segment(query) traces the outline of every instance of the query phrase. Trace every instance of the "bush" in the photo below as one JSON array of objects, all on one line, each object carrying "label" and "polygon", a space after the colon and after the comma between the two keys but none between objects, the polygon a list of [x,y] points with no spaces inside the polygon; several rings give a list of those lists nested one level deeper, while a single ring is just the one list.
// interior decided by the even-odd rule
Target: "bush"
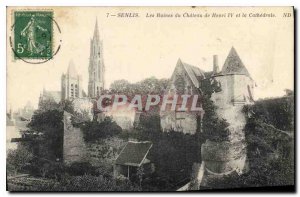
[{"label": "bush", "polygon": [[31,162],[33,158],[33,154],[25,147],[23,146],[17,146],[19,147],[15,150],[9,150],[7,156],[7,172],[10,174],[15,174],[19,172],[22,172],[27,165],[28,167],[29,162]]},{"label": "bush", "polygon": [[80,191],[78,192],[85,191],[140,191],[140,188],[136,185],[132,184],[129,180],[114,180],[111,178],[106,178],[102,176],[95,176],[89,175],[77,176],[63,175],[60,181],[53,179],[47,179],[47,180],[39,178],[35,178],[27,177],[19,179],[13,180],[8,181],[8,187],[9,191],[44,191],[42,192],[49,191]]},{"label": "bush", "polygon": [[88,162],[74,162],[76,163],[72,163],[71,166],[66,169],[66,172],[71,175],[74,176],[80,176],[86,174],[92,174],[94,173],[94,169],[92,165]]},{"label": "bush", "polygon": [[53,185],[44,185],[40,186],[38,190],[43,191],[140,191],[139,187],[131,183],[130,181],[126,180],[120,181],[122,180],[114,180],[110,178],[105,178],[102,176],[82,175],[84,176],[67,176],[63,177],[61,181],[57,183],[51,184]]},{"label": "bush", "polygon": [[236,173],[222,177],[220,180],[220,178],[210,179],[207,184],[216,188],[232,188],[251,187],[255,187],[278,186],[283,186],[294,185],[294,171],[293,162],[290,160],[275,159],[271,159],[267,160],[260,157],[254,158],[250,161],[250,168],[251,170],[247,173],[240,175]]},{"label": "bush", "polygon": [[110,166],[106,165],[97,166],[93,166],[88,162],[76,162],[72,164],[71,165],[71,166],[65,168],[65,172],[71,176],[80,176],[87,175],[98,176],[102,176],[107,178],[111,178],[113,177],[112,174],[113,169],[111,165]]},{"label": "bush", "polygon": [[270,124],[279,129],[287,131],[294,131],[294,96],[286,96],[284,97],[260,100],[255,103],[255,105],[250,106],[246,106],[245,109],[246,112],[251,112],[252,116],[252,118],[261,120],[262,121],[268,124]]},{"label": "bush", "polygon": [[94,142],[100,139],[101,139],[114,136],[119,134],[122,132],[122,128],[119,126],[114,122],[112,120],[110,117],[105,117],[105,118],[102,122],[92,121],[86,122],[79,127],[82,129],[84,137],[84,140],[87,142]]}]

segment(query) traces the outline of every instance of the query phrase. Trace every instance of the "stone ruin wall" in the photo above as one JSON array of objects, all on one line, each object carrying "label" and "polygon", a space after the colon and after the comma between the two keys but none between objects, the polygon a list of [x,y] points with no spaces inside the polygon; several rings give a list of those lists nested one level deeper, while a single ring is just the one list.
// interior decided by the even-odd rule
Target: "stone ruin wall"
[{"label": "stone ruin wall", "polygon": [[66,165],[70,165],[75,162],[84,162],[88,160],[86,149],[86,146],[84,142],[83,135],[82,131],[78,128],[74,127],[73,126],[71,122],[71,114],[67,112],[64,112],[64,132],[63,153],[63,158],[64,162]]},{"label": "stone ruin wall", "polygon": [[112,165],[113,161],[115,160],[121,149],[125,146],[126,142],[124,140],[114,137],[102,140],[99,140],[95,142],[85,142],[83,137],[83,133],[80,128],[74,127],[71,122],[71,114],[67,112],[64,112],[64,135],[63,154],[64,162],[68,167],[73,163],[78,162],[89,162],[92,166],[97,166],[105,164]]},{"label": "stone ruin wall", "polygon": [[216,79],[221,83],[222,91],[218,93],[214,93],[211,98],[217,107],[216,113],[220,119],[225,119],[229,124],[228,131],[229,129],[229,141],[215,142],[207,140],[201,147],[202,163],[198,173],[202,180],[197,180],[199,186],[193,189],[198,189],[201,187],[214,188],[214,185],[209,185],[208,181],[216,178],[220,178],[235,172],[242,175],[247,169],[247,156],[244,130],[246,123],[246,119],[243,109],[244,104],[236,105],[232,103],[234,97],[238,96],[238,92],[245,89],[245,83],[234,83],[234,76],[223,76]]},{"label": "stone ruin wall", "polygon": [[[175,112],[171,111],[169,112],[160,113],[161,125],[162,128],[164,132],[168,132],[168,131],[172,130],[185,133],[186,134],[195,134],[197,129],[197,120],[195,114],[186,112],[180,112],[180,114],[177,113],[177,115],[175,115]],[[184,119],[178,120],[175,119],[178,118],[179,115],[182,117],[184,117]]]}]

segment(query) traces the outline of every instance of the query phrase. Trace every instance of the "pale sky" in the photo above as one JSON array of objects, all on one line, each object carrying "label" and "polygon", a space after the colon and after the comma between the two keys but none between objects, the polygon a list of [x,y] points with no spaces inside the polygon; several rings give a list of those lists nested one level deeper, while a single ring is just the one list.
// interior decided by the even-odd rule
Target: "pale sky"
[{"label": "pale sky", "polygon": [[[206,7],[202,8],[180,7],[146,7],[142,8],[132,7],[111,8],[107,7],[52,7],[54,14],[54,19],[58,24],[62,33],[60,34],[54,28],[54,40],[62,40],[60,50],[53,60],[40,64],[29,64],[19,60],[13,60],[11,47],[7,44],[7,105],[15,110],[23,106],[29,101],[37,108],[39,95],[44,86],[47,90],[60,90],[61,76],[67,69],[70,59],[74,61],[77,71],[82,75],[84,89],[87,93],[90,40],[93,35],[96,17],[98,20],[100,37],[103,41],[103,49],[106,72],[106,89],[114,80],[125,79],[131,82],[136,82],[152,76],[159,78],[169,78],[174,70],[178,58],[185,62],[196,66],[206,71],[212,71],[212,55],[218,55],[220,69],[222,67],[231,47],[234,46],[253,79],[256,81],[257,87],[254,91],[255,99],[283,95],[286,88],[293,89],[294,83],[294,63],[293,18],[283,18],[283,13],[291,13],[293,8],[244,8]],[[174,18],[146,18],[146,13],[156,13],[182,14],[186,12],[200,14],[211,13],[235,13],[275,13],[276,17],[272,18],[257,18],[253,17],[241,18]],[[138,13],[138,18],[107,17],[107,13],[116,14],[125,12]],[[7,8],[7,42],[11,34],[10,27],[12,23],[12,10],[21,8]]]}]

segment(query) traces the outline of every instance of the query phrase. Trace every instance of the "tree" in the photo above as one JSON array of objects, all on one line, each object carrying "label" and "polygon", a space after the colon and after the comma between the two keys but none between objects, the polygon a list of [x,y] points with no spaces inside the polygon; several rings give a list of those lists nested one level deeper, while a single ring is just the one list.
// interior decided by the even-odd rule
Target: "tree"
[{"label": "tree", "polygon": [[110,86],[110,91],[111,93],[120,94],[125,94],[129,92],[131,88],[131,84],[126,80],[122,79],[123,80],[117,80],[113,82]]},{"label": "tree", "polygon": [[144,94],[142,95],[151,94],[156,94],[160,95],[160,94],[164,93],[165,90],[169,82],[169,79],[158,79],[154,77],[149,77],[151,78],[147,78],[137,83],[136,82],[136,87],[138,94]]},{"label": "tree", "polygon": [[80,126],[81,130],[82,129],[84,137],[84,140],[87,142],[94,142],[100,139],[102,139],[120,134],[122,132],[122,128],[119,126],[114,122],[112,120],[110,117],[105,117],[103,121],[99,123],[99,122],[95,120],[82,123]]},{"label": "tree", "polygon": [[55,160],[58,158],[62,159],[63,151],[63,132],[64,128],[63,121],[63,112],[58,110],[48,110],[50,111],[45,111],[43,112],[39,111],[35,112],[30,123],[29,122],[28,126],[31,131],[35,131],[41,134],[41,136],[39,139],[40,147],[39,156],[44,157],[50,160]]},{"label": "tree", "polygon": [[57,103],[52,99],[47,99],[45,100],[40,100],[39,103],[39,111],[43,111],[43,112],[51,110],[59,109],[60,105]]},{"label": "tree", "polygon": [[74,107],[72,103],[73,102],[68,100],[64,100],[59,103],[60,105],[59,110],[62,111],[67,111],[69,113],[73,114],[74,112]]},{"label": "tree", "polygon": [[154,77],[150,77],[136,83],[130,83],[126,80],[118,80],[113,82],[110,87],[110,92],[116,94],[124,94],[130,97],[132,97],[137,94],[145,95],[148,94],[162,94],[165,90],[167,87],[169,83],[169,79],[158,79]]}]

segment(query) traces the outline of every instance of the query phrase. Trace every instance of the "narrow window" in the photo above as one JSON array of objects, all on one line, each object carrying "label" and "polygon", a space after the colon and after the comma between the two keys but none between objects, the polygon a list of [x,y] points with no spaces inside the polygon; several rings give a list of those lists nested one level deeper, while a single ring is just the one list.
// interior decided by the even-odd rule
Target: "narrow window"
[{"label": "narrow window", "polygon": [[78,89],[78,85],[76,83],[75,86],[75,97],[78,98],[79,93]]},{"label": "narrow window", "polygon": [[99,96],[99,87],[97,85],[97,96]]},{"label": "narrow window", "polygon": [[71,97],[74,97],[74,87],[72,83],[71,86]]}]

